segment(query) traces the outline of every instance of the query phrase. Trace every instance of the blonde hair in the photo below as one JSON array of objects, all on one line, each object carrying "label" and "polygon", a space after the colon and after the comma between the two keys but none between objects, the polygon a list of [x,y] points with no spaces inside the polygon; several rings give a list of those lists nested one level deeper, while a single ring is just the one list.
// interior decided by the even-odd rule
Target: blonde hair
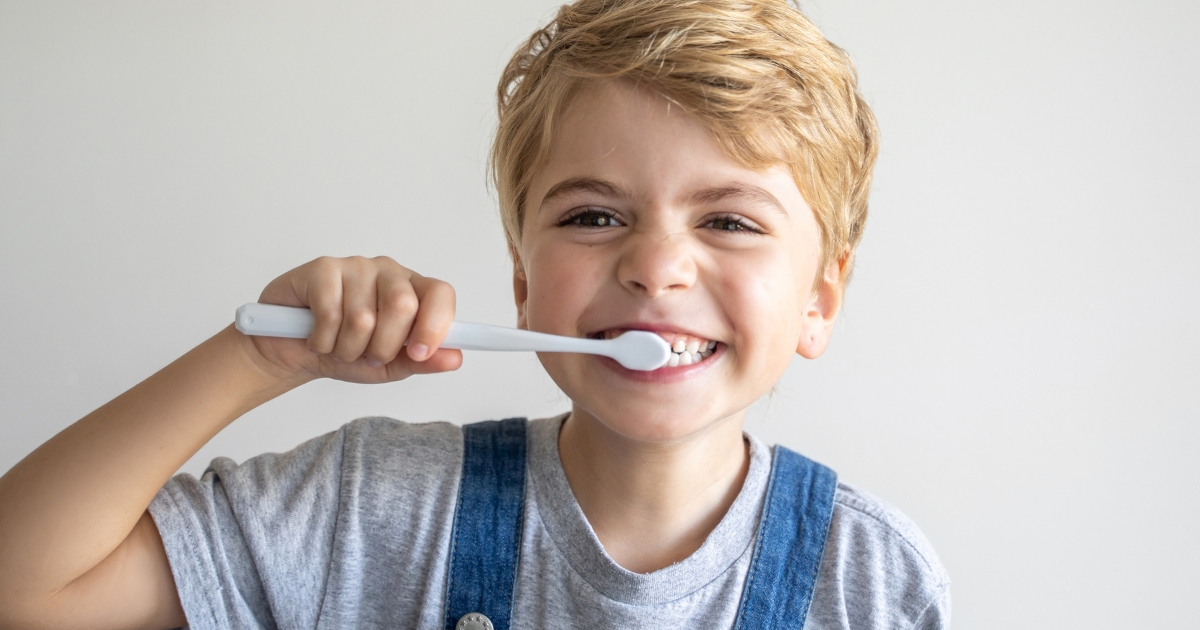
[{"label": "blonde hair", "polygon": [[534,170],[545,161],[557,120],[580,85],[589,80],[626,79],[653,90],[679,106],[709,129],[732,160],[752,169],[788,164],[801,193],[812,208],[821,232],[821,268],[840,258],[842,279],[847,280],[867,215],[867,202],[879,134],[872,112],[857,91],[857,77],[852,64],[843,50],[826,40],[809,20],[784,0],[580,0],[560,8],[555,18],[520,46],[504,70],[498,88],[499,123],[491,155],[491,173],[510,250],[520,241],[525,199]]}]

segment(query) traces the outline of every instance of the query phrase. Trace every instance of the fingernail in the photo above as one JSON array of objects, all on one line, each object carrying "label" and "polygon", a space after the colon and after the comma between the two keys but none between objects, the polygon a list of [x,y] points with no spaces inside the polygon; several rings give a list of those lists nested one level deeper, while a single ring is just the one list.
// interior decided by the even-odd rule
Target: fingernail
[{"label": "fingernail", "polygon": [[409,354],[413,359],[420,360],[425,359],[429,351],[428,346],[419,343],[409,345]]},{"label": "fingernail", "polygon": [[371,367],[379,367],[383,365],[383,363],[372,359],[368,358],[364,360],[366,364]]}]

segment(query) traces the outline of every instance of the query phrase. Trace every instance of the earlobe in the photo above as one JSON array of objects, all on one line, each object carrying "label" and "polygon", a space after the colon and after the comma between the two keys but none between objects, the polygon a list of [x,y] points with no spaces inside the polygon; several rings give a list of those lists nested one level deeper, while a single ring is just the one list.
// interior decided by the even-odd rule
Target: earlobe
[{"label": "earlobe", "polygon": [[815,332],[802,336],[797,348],[797,353],[806,358],[811,359],[818,358],[823,353],[827,346],[830,337],[831,329],[828,331]]}]

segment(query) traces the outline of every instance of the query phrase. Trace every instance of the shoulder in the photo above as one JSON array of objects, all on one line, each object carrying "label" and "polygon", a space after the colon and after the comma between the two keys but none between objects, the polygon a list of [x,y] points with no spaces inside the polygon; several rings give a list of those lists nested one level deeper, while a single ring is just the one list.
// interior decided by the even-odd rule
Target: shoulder
[{"label": "shoulder", "polygon": [[928,540],[908,517],[882,500],[845,483],[839,483],[834,500],[834,509],[810,615],[809,628],[940,628],[949,626],[949,577]]},{"label": "shoulder", "polygon": [[226,458],[216,458],[209,469],[226,479],[242,474],[259,479],[295,476],[310,477],[320,469],[331,475],[340,469],[402,466],[407,468],[429,465],[440,468],[461,463],[462,436],[460,427],[446,422],[422,423],[408,423],[384,417],[364,417],[352,421],[329,433],[310,439],[283,453],[264,453],[238,464]]},{"label": "shoulder", "polygon": [[950,581],[930,543],[912,520],[895,508],[880,499],[846,483],[839,482],[835,498],[835,506],[831,530],[836,526],[839,542],[857,554],[871,556],[878,555],[885,556],[891,568],[927,578],[939,583]]},{"label": "shoulder", "polygon": [[448,423],[409,423],[381,417],[367,417],[352,421],[331,432],[311,439],[284,453],[264,453],[238,464],[226,458],[214,459],[205,475],[205,484],[219,484],[232,504],[247,507],[277,505],[299,510],[304,506],[335,505],[339,500],[365,493],[374,496],[398,495],[408,498],[413,494],[441,494],[451,489],[448,483],[457,484],[462,455],[462,433],[458,426]]},{"label": "shoulder", "polygon": [[446,422],[410,423],[384,417],[363,417],[355,420],[343,426],[340,431],[343,435],[346,452],[362,453],[368,456],[389,458],[406,457],[441,459],[449,455],[461,458],[462,444],[462,427]]},{"label": "shoulder", "polygon": [[364,480],[394,487],[399,484],[431,485],[441,489],[449,479],[456,484],[462,463],[463,440],[461,427],[447,422],[409,423],[383,417],[365,417],[350,422],[341,429],[343,445],[341,468],[343,481],[357,484]]}]

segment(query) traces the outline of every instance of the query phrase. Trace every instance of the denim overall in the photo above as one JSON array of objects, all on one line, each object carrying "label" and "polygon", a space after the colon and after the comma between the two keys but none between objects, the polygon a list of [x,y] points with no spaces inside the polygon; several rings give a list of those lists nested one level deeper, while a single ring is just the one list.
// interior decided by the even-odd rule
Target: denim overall
[{"label": "denim overall", "polygon": [[[526,419],[519,418],[464,425],[464,460],[452,534],[448,576],[445,630],[510,630],[514,592],[520,548],[526,465]],[[735,629],[802,628],[808,612],[833,509],[837,475],[831,470],[779,445],[775,447],[763,511],[750,566],[735,625]]]}]

